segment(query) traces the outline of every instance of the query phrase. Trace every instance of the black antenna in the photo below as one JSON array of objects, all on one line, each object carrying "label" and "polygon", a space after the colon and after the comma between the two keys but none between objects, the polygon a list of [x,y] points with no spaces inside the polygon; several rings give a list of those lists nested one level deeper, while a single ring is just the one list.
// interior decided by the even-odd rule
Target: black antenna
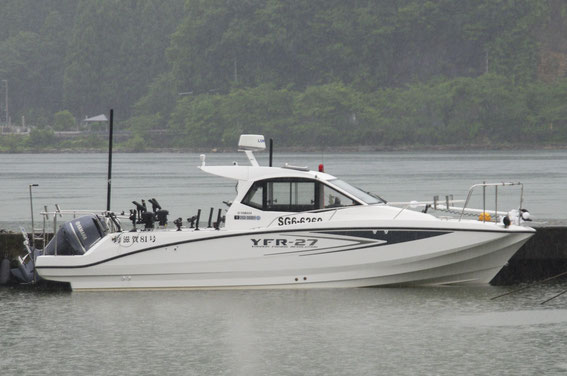
[{"label": "black antenna", "polygon": [[272,167],[273,155],[273,140],[274,139],[270,138],[269,143],[269,167]]},{"label": "black antenna", "polygon": [[108,164],[107,187],[107,206],[106,210],[110,212],[111,192],[111,180],[112,158],[112,153],[113,131],[113,109],[110,109],[109,130],[109,143],[108,160]]}]

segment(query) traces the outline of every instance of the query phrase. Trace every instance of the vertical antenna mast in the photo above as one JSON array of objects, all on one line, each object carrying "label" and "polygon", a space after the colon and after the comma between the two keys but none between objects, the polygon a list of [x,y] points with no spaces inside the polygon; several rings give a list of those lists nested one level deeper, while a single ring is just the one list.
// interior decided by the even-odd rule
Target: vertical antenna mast
[{"label": "vertical antenna mast", "polygon": [[111,192],[111,181],[112,159],[112,153],[113,131],[113,109],[110,109],[109,130],[109,141],[108,160],[108,164],[107,187],[107,205],[106,210],[110,212]]},{"label": "vertical antenna mast", "polygon": [[273,140],[271,137],[269,140],[269,167],[272,167],[273,157]]}]

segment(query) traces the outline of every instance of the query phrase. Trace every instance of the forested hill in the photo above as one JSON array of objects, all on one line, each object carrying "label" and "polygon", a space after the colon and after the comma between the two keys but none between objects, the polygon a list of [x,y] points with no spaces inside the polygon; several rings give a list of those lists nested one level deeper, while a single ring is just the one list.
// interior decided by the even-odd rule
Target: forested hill
[{"label": "forested hill", "polygon": [[[9,113],[13,123],[24,121],[35,128],[29,138],[1,136],[0,151],[59,144],[52,131],[75,129],[78,120],[115,109],[118,129],[128,129],[132,137],[121,146],[137,151],[149,147],[233,147],[240,133],[262,133],[277,140],[279,145],[300,146],[367,145],[371,147],[388,147],[442,145],[567,144],[567,2],[560,0],[404,0],[363,1],[325,0],[3,0],[0,4],[0,77],[2,81],[0,118],[5,121],[5,85],[9,86]],[[92,139],[66,143],[65,147],[92,145]]]}]

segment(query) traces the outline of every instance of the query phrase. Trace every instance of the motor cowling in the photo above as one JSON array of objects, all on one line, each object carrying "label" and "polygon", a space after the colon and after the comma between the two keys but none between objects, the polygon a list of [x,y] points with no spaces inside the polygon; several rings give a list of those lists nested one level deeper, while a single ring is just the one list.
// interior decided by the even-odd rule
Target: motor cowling
[{"label": "motor cowling", "polygon": [[81,255],[85,253],[109,232],[105,220],[96,215],[92,214],[79,217],[64,223],[56,234],[54,238],[49,242],[44,251],[44,255]]}]

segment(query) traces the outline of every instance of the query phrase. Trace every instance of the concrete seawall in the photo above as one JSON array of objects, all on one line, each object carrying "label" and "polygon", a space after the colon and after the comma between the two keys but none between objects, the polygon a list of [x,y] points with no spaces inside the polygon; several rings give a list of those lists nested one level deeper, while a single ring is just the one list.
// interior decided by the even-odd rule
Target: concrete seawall
[{"label": "concrete seawall", "polygon": [[[567,271],[567,226],[541,226],[536,228],[537,232],[511,259],[508,263],[491,282],[494,285],[505,285],[543,280]],[[7,258],[15,265],[18,256],[25,254],[22,235],[20,233],[0,232],[0,260]],[[567,279],[567,275],[562,278]]]},{"label": "concrete seawall", "polygon": [[[23,244],[24,239],[21,233],[0,230],[0,260],[6,258],[10,260],[17,260],[17,256],[24,256],[26,253],[25,248]],[[41,242],[36,242],[36,246],[40,247],[42,246]],[[47,234],[47,238],[51,240],[52,234]],[[30,237],[31,239],[31,234],[28,234]],[[36,232],[36,236],[39,236]]]},{"label": "concrete seawall", "polygon": [[[567,271],[567,226],[543,226],[539,227],[533,226],[537,231],[535,235],[512,257],[508,263],[497,275],[490,283],[494,285],[505,285],[525,282],[540,281],[557,275]],[[562,279],[567,279],[567,276],[563,276]]]}]

